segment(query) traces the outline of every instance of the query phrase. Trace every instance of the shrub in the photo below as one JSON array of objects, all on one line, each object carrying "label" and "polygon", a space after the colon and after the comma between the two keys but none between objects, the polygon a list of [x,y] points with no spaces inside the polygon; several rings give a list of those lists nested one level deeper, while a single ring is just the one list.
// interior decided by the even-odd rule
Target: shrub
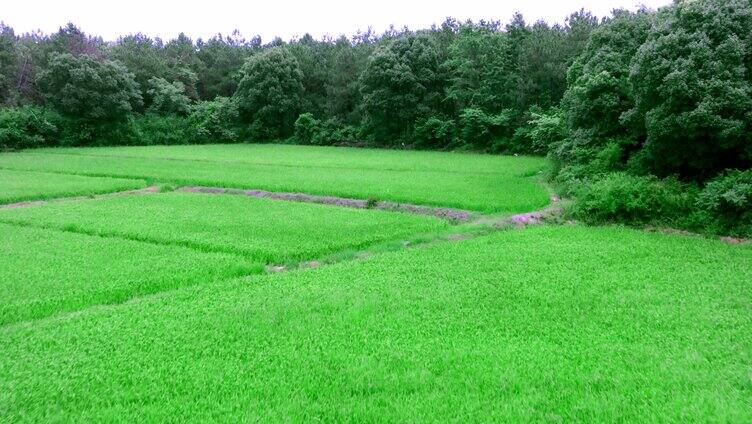
[{"label": "shrub", "polygon": [[136,120],[135,118],[129,117],[122,121],[96,122],[92,122],[88,120],[76,119],[66,119],[62,120],[62,128],[59,145],[64,146],[101,146],[124,145],[134,145],[143,144]]},{"label": "shrub", "polygon": [[696,203],[698,210],[695,216],[710,231],[716,233],[748,237],[752,236],[752,168],[745,171],[732,170],[720,175],[708,183],[700,193]]},{"label": "shrub", "polygon": [[139,139],[138,144],[153,145],[164,145],[189,144],[197,142],[197,136],[191,127],[187,118],[175,115],[159,115],[148,113],[133,119]]},{"label": "shrub", "polygon": [[358,129],[349,125],[344,125],[333,118],[323,122],[317,119],[311,113],[304,113],[299,116],[294,125],[295,141],[301,144],[324,145],[330,145],[351,143],[356,141],[358,137]]},{"label": "shrub", "polygon": [[662,180],[652,176],[636,176],[620,172],[605,174],[602,178],[581,184],[575,191],[575,199],[569,211],[575,218],[592,223],[618,222],[635,225],[646,224],[677,225],[691,210],[697,193],[693,186],[683,184],[672,178]]},{"label": "shrub", "polygon": [[549,148],[566,137],[566,126],[562,110],[554,108],[547,112],[531,111],[528,122],[529,128],[527,135],[530,140],[529,151],[536,154],[544,154],[548,152]]},{"label": "shrub", "polygon": [[304,113],[299,116],[294,125],[294,135],[298,143],[303,144],[314,144],[313,140],[317,136],[320,129],[321,122],[315,118],[311,113]]},{"label": "shrub", "polygon": [[358,129],[350,125],[345,125],[335,119],[329,119],[321,125],[318,135],[313,140],[313,144],[320,145],[332,145],[351,144],[357,142],[359,133]]},{"label": "shrub", "polygon": [[513,130],[513,110],[506,109],[497,115],[490,115],[479,109],[471,108],[467,108],[462,111],[459,117],[459,131],[460,141],[466,145],[481,149],[486,149],[493,148],[493,150],[501,152],[509,150],[509,141],[511,138]]},{"label": "shrub", "polygon": [[201,101],[194,105],[189,116],[189,123],[195,133],[195,138],[204,142],[240,142],[239,112],[237,105],[232,99],[225,97],[218,97],[211,101]]},{"label": "shrub", "polygon": [[185,93],[185,86],[181,81],[170,82],[160,77],[152,77],[149,81],[150,88],[147,93],[152,99],[152,103],[149,109],[150,112],[164,114],[174,114],[184,116],[190,112],[191,108],[190,100]]},{"label": "shrub", "polygon": [[419,147],[434,148],[446,148],[452,146],[454,139],[456,130],[456,126],[454,120],[443,120],[437,117],[431,117],[415,125],[414,138],[416,143]]},{"label": "shrub", "polygon": [[0,108],[0,150],[53,146],[59,143],[60,132],[63,118],[55,112],[45,108],[34,106],[26,106],[18,108]]}]

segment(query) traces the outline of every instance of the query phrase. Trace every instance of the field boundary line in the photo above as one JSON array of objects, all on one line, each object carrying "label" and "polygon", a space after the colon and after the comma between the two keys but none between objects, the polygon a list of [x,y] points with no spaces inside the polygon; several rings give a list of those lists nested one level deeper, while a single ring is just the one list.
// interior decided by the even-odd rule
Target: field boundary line
[{"label": "field boundary line", "polygon": [[455,230],[442,232],[428,237],[424,234],[415,235],[412,239],[393,240],[375,244],[366,249],[343,251],[326,256],[320,259],[281,264],[271,264],[266,266],[266,272],[271,273],[285,272],[299,269],[316,268],[322,265],[327,265],[354,260],[361,260],[377,254],[405,249],[420,248],[425,248],[440,244],[467,240],[485,236],[495,232],[509,230],[521,230],[531,226],[543,225],[551,222],[560,224],[559,217],[562,211],[559,198],[552,195],[552,205],[540,210],[499,217],[479,215],[474,220],[464,223]]},{"label": "field boundary line", "polygon": [[191,193],[241,195],[251,197],[328,205],[364,209],[372,209],[405,212],[420,215],[434,216],[456,222],[466,222],[477,217],[479,213],[461,209],[442,207],[436,207],[371,199],[361,199],[307,194],[298,192],[280,192],[252,189],[245,189],[199,186],[182,186],[175,191]]},{"label": "field boundary line", "polygon": [[[10,225],[22,228],[29,228],[75,234],[106,239],[116,239],[143,243],[160,246],[186,248],[200,253],[215,254],[227,254],[250,260],[255,260],[243,252],[228,248],[227,249],[198,243],[183,241],[168,241],[148,237],[132,236],[125,234],[84,229],[74,225],[59,226],[53,225],[42,225],[26,222],[14,220],[9,220],[0,218],[0,224]],[[264,260],[258,260],[260,263]]]},{"label": "field boundary line", "polygon": [[139,189],[134,189],[96,194],[67,197],[57,197],[48,199],[30,200],[4,204],[0,204],[0,209],[13,209],[37,206],[53,203],[62,203],[66,202],[90,200],[120,196],[131,195],[143,195],[152,194],[160,192],[160,188],[155,185],[150,186]]}]

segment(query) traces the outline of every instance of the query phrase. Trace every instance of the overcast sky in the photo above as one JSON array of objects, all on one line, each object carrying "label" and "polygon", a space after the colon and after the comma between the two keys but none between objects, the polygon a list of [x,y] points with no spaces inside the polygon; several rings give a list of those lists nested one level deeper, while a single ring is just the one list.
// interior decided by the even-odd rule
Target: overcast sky
[{"label": "overcast sky", "polygon": [[506,23],[515,11],[520,11],[529,23],[542,18],[550,23],[561,22],[570,13],[583,7],[600,17],[606,15],[615,7],[634,9],[641,4],[654,8],[669,4],[671,0],[522,0],[516,1],[494,0],[435,0],[431,1],[385,0],[358,1],[346,0],[293,1],[289,0],[243,1],[216,0],[192,1],[130,0],[120,1],[48,0],[0,0],[0,19],[20,33],[39,29],[46,33],[52,32],[68,22],[73,22],[88,33],[101,36],[109,41],[130,33],[140,32],[168,40],[183,32],[194,38],[206,38],[218,32],[226,34],[237,28],[247,39],[258,33],[266,43],[278,35],[286,40],[308,32],[318,38],[325,34],[336,36],[342,34],[351,35],[370,26],[377,32],[381,32],[393,23],[397,28],[406,25],[412,29],[426,28],[435,23],[441,23],[448,15],[461,20],[472,19],[500,20]]}]

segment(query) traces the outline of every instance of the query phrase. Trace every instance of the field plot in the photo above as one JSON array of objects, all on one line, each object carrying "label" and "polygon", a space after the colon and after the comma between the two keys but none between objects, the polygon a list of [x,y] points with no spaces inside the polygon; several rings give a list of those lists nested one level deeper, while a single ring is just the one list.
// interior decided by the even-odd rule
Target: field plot
[{"label": "field plot", "polygon": [[356,209],[254,198],[236,195],[215,195],[171,192],[141,196],[125,196],[87,201],[50,204],[32,208],[0,210],[0,222],[6,222],[74,231],[82,233],[121,237],[157,243],[181,245],[204,251],[223,252],[242,255],[254,261],[272,263],[316,258],[345,249],[354,249],[383,241],[397,239],[421,233],[437,232],[449,228],[450,224],[438,218],[383,211]]},{"label": "field plot", "polygon": [[[500,214],[531,211],[549,204],[549,193],[534,179],[545,163],[542,158],[494,157],[479,155],[443,154],[418,152],[401,152],[401,159],[389,152],[380,163],[372,152],[358,153],[358,149],[314,149],[298,146],[279,146],[282,153],[272,153],[270,148],[259,149],[255,146],[211,146],[192,152],[180,146],[152,148],[64,149],[42,152],[32,151],[0,155],[0,168],[141,179],[183,185],[197,185],[257,189],[359,198],[365,198],[448,207]],[[331,158],[323,159],[329,151],[334,152]],[[451,167],[455,159],[459,165]]]},{"label": "field plot", "polygon": [[17,171],[0,169],[0,204],[4,204],[29,200],[88,195],[95,194],[141,188],[145,186],[145,182],[140,180],[113,178],[98,178],[74,175],[69,175],[50,173]]},{"label": "field plot", "polygon": [[222,144],[216,145],[136,146],[53,149],[40,149],[35,152],[75,154],[90,156],[150,158],[245,163],[245,164],[316,167],[340,169],[368,169],[398,171],[442,171],[456,173],[479,173],[517,175],[532,175],[540,171],[544,165],[541,158],[528,156],[507,156],[451,152],[417,151],[359,148],[273,144]]},{"label": "field plot", "polygon": [[127,240],[100,237],[0,224],[0,316],[0,325],[30,319],[40,318],[63,312],[75,311],[88,306],[121,302],[135,296],[197,283],[208,284],[218,280],[261,271],[262,265],[234,255],[197,252],[193,250],[174,246],[163,246]]},{"label": "field plot", "polygon": [[5,421],[33,420],[88,421],[128,420],[225,421],[491,421],[639,422],[653,419],[670,422],[751,422],[749,369],[752,351],[752,287],[752,249],[704,239],[646,233],[616,228],[540,227],[519,231],[505,231],[477,239],[385,254],[362,261],[234,281],[209,287],[199,285],[107,309],[95,309],[30,326],[0,328],[0,413]]}]

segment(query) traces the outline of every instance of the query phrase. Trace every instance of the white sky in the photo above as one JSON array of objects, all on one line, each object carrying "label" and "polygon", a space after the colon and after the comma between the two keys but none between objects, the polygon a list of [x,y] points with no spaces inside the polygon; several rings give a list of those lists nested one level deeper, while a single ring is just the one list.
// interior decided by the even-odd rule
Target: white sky
[{"label": "white sky", "polygon": [[196,1],[126,0],[117,1],[53,0],[0,0],[0,20],[11,26],[18,33],[39,29],[49,34],[68,22],[72,22],[89,34],[102,36],[106,41],[115,40],[118,36],[139,32],[169,40],[182,31],[194,38],[206,38],[218,32],[226,34],[237,28],[247,39],[258,33],[266,43],[278,35],[286,40],[308,32],[318,38],[326,33],[335,36],[340,34],[351,35],[370,26],[379,34],[391,24],[399,27],[406,25],[413,29],[427,28],[434,23],[441,23],[447,15],[461,20],[470,19],[500,20],[506,23],[515,11],[520,11],[529,23],[542,19],[551,23],[560,22],[573,11],[584,8],[599,16],[607,15],[615,7],[635,9],[640,3],[652,8],[670,4],[672,0],[524,0],[520,1],[490,0],[437,0],[429,1],[385,0],[355,1],[349,0],[319,0],[301,1],[283,0],[247,1],[231,0]]}]

